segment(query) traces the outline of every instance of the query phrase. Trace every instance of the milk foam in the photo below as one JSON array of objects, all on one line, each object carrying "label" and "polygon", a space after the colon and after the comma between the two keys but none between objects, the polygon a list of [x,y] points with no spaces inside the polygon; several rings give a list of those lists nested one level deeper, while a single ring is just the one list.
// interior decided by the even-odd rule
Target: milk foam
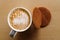
[{"label": "milk foam", "polygon": [[27,13],[23,12],[20,12],[20,16],[17,16],[17,17],[13,19],[13,24],[16,25],[20,25],[21,23],[22,26],[25,25],[27,26],[29,21],[29,17],[28,17]]}]

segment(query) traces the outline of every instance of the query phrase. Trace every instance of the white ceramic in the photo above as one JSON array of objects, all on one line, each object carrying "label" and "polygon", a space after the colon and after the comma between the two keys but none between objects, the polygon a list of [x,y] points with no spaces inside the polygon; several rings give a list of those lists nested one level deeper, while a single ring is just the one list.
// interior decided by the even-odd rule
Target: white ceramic
[{"label": "white ceramic", "polygon": [[[23,31],[26,31],[27,29],[29,29],[32,23],[32,15],[31,15],[31,12],[27,9],[23,7],[17,7],[12,9],[12,10],[10,10],[9,14],[8,14],[8,20],[7,21],[8,21],[8,24],[9,26],[12,30],[11,29],[10,36],[11,34],[14,36],[15,33],[17,32],[23,32]],[[26,27],[26,29],[23,29],[23,30],[18,30],[12,27],[10,23],[9,18],[11,14],[15,9],[20,8],[26,10],[29,14],[30,15],[30,24],[28,25],[28,27]],[[15,30],[13,31],[13,30]],[[15,31],[15,32],[14,32]]]}]

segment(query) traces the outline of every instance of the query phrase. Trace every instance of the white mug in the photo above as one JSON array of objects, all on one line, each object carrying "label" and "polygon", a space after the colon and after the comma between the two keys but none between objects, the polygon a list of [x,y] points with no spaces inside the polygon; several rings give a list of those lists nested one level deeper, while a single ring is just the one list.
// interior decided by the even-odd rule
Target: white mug
[{"label": "white mug", "polygon": [[[18,7],[14,8],[9,12],[7,20],[8,22],[8,24],[11,29],[10,33],[9,34],[10,36],[14,38],[16,36],[17,32],[23,32],[29,29],[32,23],[32,17],[31,12],[27,9],[23,7]],[[18,30],[12,27],[10,23],[9,18],[12,13],[15,9],[16,9],[19,8],[23,9],[29,13],[30,18],[30,22],[28,26],[27,28],[26,26],[26,28],[22,30]]]}]

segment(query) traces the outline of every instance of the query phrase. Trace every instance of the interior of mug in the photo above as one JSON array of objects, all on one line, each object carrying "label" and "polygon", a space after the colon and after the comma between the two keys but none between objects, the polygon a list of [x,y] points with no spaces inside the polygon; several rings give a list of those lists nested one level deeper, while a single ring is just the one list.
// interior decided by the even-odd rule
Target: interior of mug
[{"label": "interior of mug", "polygon": [[[18,32],[22,32],[27,30],[27,28],[28,30],[32,23],[32,16],[29,10],[23,7],[17,7],[15,8],[14,8],[9,12],[8,17],[8,24],[10,28]],[[18,30],[12,27],[12,24],[11,26],[9,18],[12,12],[16,9],[18,8],[23,9],[29,13],[30,18],[30,22],[28,26],[24,29],[20,30]]]}]

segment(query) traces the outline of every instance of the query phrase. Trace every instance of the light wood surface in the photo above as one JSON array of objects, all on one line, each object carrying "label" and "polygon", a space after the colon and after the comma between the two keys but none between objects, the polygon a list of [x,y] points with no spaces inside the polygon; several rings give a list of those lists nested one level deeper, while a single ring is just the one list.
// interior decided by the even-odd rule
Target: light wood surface
[{"label": "light wood surface", "polygon": [[[37,32],[31,32],[32,34],[31,34],[27,32],[27,33],[24,34],[23,32],[23,35],[21,33],[17,35],[18,36],[19,35],[19,38],[17,37],[14,40],[60,40],[60,0],[0,0],[0,40],[13,40],[12,38],[10,38],[9,33],[11,29],[10,29],[10,27],[8,26],[8,23],[7,23],[7,16],[10,10],[15,7],[19,7],[21,6],[24,7],[30,10],[32,14],[32,12],[34,7],[41,7],[42,6],[48,8],[50,11],[52,16],[52,18],[50,24],[46,27],[45,28],[40,28]],[[21,37],[20,34],[22,35]],[[31,30],[32,31],[32,30]],[[25,35],[25,36],[24,35]],[[30,36],[29,36],[30,35]]]}]

